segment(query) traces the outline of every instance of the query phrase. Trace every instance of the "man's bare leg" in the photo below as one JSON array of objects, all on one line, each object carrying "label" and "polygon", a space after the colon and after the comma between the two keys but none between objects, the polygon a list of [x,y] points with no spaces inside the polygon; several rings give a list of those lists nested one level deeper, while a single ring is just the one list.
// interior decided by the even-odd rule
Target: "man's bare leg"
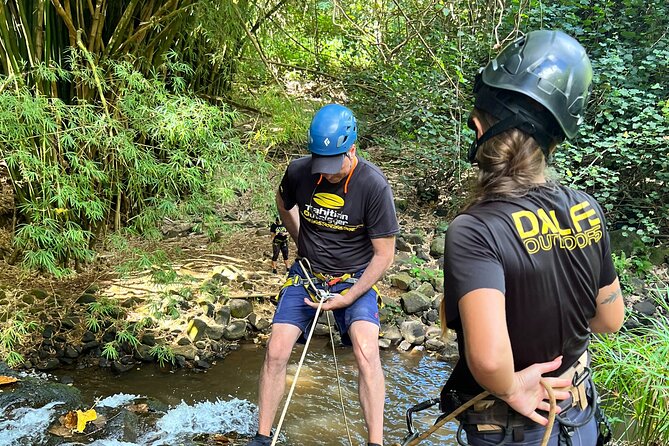
[{"label": "man's bare leg", "polygon": [[356,321],[350,326],[349,331],[359,371],[359,396],[361,405],[368,431],[368,442],[383,445],[383,416],[385,397],[385,389],[384,376],[380,359],[378,343],[379,326],[367,321]]},{"label": "man's bare leg", "polygon": [[292,349],[301,332],[299,328],[290,324],[279,323],[273,325],[272,332],[267,347],[265,359],[261,371],[259,383],[259,424],[258,433],[269,436],[278,407],[283,397],[286,379],[286,366],[291,354]]}]

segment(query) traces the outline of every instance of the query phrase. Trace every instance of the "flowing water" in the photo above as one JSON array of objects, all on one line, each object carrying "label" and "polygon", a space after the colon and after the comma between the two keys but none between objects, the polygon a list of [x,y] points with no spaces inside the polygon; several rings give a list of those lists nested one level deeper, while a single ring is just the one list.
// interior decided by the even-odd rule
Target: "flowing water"
[{"label": "flowing water", "polygon": [[[197,434],[236,432],[246,435],[255,433],[257,422],[256,404],[258,375],[264,356],[264,349],[253,345],[244,345],[204,373],[181,370],[166,372],[151,365],[117,376],[105,369],[61,370],[56,374],[73,378],[75,386],[81,390],[85,403],[91,405],[97,400],[96,407],[118,407],[140,398],[157,399],[170,408],[150,425],[123,426],[122,432],[111,432],[108,438],[90,444],[101,446],[170,445],[185,444]],[[301,372],[282,430],[284,445],[349,445],[343,417],[331,347],[319,339],[312,343]],[[406,353],[390,350],[381,352],[386,379],[385,439],[387,445],[400,441],[406,433],[405,410],[416,403],[437,396],[451,369],[450,365],[420,353]],[[40,408],[0,408],[0,445],[30,445],[55,444],[44,433],[47,425],[61,415],[53,403]],[[365,444],[365,428],[357,396],[357,373],[351,348],[337,348],[337,357],[345,409],[354,445]],[[455,445],[455,424],[449,423],[422,445]],[[430,409],[417,415],[415,424],[420,432],[428,428],[438,415],[436,410]],[[299,346],[294,351],[288,371],[288,389],[302,350]],[[128,435],[127,429],[138,431]],[[283,407],[282,401],[276,420]],[[85,444],[63,442],[70,445]]]}]

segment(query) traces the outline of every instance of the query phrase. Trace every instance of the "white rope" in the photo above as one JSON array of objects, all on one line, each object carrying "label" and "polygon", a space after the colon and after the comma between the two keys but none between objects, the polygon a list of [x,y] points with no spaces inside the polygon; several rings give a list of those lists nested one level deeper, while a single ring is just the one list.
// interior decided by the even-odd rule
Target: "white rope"
[{"label": "white rope", "polygon": [[333,356],[340,399],[341,406],[342,412],[344,419],[346,431],[350,446],[353,446],[353,442],[350,431],[345,408],[341,383],[341,381],[338,368],[338,364],[335,350],[334,339],[332,332],[332,328],[330,318],[330,314],[326,312],[328,323],[328,330],[329,330]]},{"label": "white rope", "polygon": [[[271,446],[275,446],[277,442],[284,419],[298,380],[300,372],[310,344],[323,304],[331,295],[325,291],[316,288],[302,262],[304,261],[311,267],[307,259],[302,259],[298,261],[305,277],[319,299],[319,303],[308,335],[306,339],[305,345],[294,376],[281,416],[272,440]],[[343,395],[339,378],[339,374],[335,355],[335,365],[342,409],[344,411]],[[349,441],[352,446],[352,441],[345,412],[344,413],[344,418]],[[334,355],[334,342],[332,337],[329,314],[328,315],[328,326],[330,330],[331,341],[333,348]]]}]

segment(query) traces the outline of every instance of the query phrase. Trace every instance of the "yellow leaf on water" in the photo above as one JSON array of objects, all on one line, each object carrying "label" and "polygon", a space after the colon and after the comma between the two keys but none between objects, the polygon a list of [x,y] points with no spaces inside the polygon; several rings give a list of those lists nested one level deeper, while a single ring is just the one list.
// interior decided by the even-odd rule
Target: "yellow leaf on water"
[{"label": "yellow leaf on water", "polygon": [[0,385],[5,385],[14,383],[18,381],[18,379],[13,377],[5,376],[0,376]]},{"label": "yellow leaf on water", "polygon": [[83,433],[85,429],[87,422],[96,420],[97,414],[93,408],[84,412],[77,410],[77,430],[79,433]]}]

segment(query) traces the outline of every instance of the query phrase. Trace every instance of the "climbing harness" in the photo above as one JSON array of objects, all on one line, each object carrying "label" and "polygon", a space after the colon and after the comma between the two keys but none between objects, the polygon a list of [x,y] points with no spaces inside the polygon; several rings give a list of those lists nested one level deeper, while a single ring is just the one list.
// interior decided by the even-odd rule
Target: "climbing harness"
[{"label": "climbing harness", "polygon": [[[283,422],[298,380],[301,369],[323,305],[326,301],[334,297],[336,294],[330,293],[329,289],[318,288],[313,282],[310,275],[311,269],[310,262],[305,258],[297,260],[302,270],[308,286],[304,285],[313,301],[319,303],[300,359],[278,424],[273,437],[271,446],[275,446],[278,439]],[[349,442],[351,446],[353,443],[345,410],[342,390],[334,344],[334,339],[332,333],[332,327],[329,313],[327,313],[327,318],[334,360],[339,393],[342,411]],[[282,289],[287,286],[285,283]]]},{"label": "climbing harness", "polygon": [[[461,437],[463,424],[476,425],[481,432],[510,432],[515,436],[518,429],[518,437],[522,436],[522,428],[527,425],[527,418],[510,410],[508,406],[495,399],[484,399],[491,394],[484,392],[463,402],[456,392],[447,395],[456,409],[448,415],[441,415],[430,429],[421,435],[413,427],[413,414],[429,408],[439,403],[440,399],[431,399],[420,403],[408,409],[406,415],[408,433],[399,446],[413,446],[426,438],[447,422],[461,415],[456,439],[460,445],[466,446]],[[543,379],[541,382],[548,392],[550,403],[548,422],[542,441],[542,446],[547,444],[555,421],[557,420],[560,428],[559,442],[560,446],[571,446],[571,436],[574,430],[587,424],[594,416],[606,427],[606,420],[599,408],[599,400],[595,387],[591,382],[592,374],[588,365],[588,355],[587,350],[579,358],[561,377],[571,376],[572,382],[568,388],[552,389]],[[584,419],[576,423],[556,413],[557,404],[554,399],[553,390],[565,390],[571,393],[570,407],[578,407],[582,411],[589,410]],[[604,445],[610,438],[610,428],[605,434],[601,428],[598,445]],[[522,441],[522,438],[514,438],[514,441]],[[589,380],[591,385],[587,387]]]},{"label": "climbing harness", "polygon": [[[439,417],[432,427],[422,434],[420,434],[414,429],[413,422],[413,413],[424,410],[439,403],[439,399],[432,399],[421,403],[408,409],[406,415],[407,426],[409,433],[398,446],[415,446],[439,429],[446,423],[452,420],[474,405],[490,395],[486,390],[463,404],[448,415]],[[550,404],[550,409],[548,419],[548,424],[542,440],[541,446],[546,446],[549,441],[555,419],[557,405],[555,396],[552,387],[544,380],[540,381],[548,393]],[[460,431],[458,431],[458,441],[460,444]]]},{"label": "climbing harness", "polygon": [[[333,286],[340,284],[355,284],[359,279],[352,273],[346,273],[340,276],[333,276],[320,273],[313,273],[311,269],[311,264],[307,258],[302,258],[297,260],[297,262],[303,270],[304,277],[297,274],[287,278],[277,295],[276,300],[280,300],[283,290],[288,287],[295,286],[303,286],[312,300],[317,304],[320,300],[320,296],[328,294],[336,294],[330,291]],[[382,308],[381,294],[377,286],[373,285],[371,288],[377,294],[377,302],[380,308]],[[348,291],[348,287],[335,293],[345,295]],[[314,281],[318,282],[319,287],[314,284]],[[305,268],[304,264],[308,265]]]}]

